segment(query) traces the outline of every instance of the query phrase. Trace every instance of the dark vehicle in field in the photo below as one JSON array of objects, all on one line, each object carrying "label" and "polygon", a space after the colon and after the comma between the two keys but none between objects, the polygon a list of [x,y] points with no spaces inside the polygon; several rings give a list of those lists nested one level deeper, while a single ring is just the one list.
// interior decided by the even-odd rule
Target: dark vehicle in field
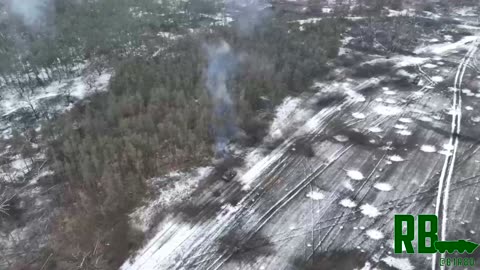
[{"label": "dark vehicle in field", "polygon": [[420,75],[416,76],[412,81],[412,82],[414,85],[418,85],[420,82],[422,78]]},{"label": "dark vehicle in field", "polygon": [[233,170],[230,169],[226,171],[221,177],[221,179],[227,182],[230,182],[237,174],[237,172]]},{"label": "dark vehicle in field", "polygon": [[456,241],[438,241],[434,243],[436,250],[441,253],[447,252],[451,254],[452,253],[456,250],[460,253],[464,253],[465,251],[470,254],[473,253],[478,246],[478,244],[473,242],[462,240],[460,240]]}]

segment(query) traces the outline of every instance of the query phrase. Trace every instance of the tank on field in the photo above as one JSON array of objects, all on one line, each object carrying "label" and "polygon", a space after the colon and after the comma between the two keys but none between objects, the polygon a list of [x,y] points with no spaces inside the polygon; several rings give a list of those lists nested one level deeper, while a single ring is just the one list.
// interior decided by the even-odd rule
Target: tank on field
[{"label": "tank on field", "polygon": [[228,170],[221,176],[222,180],[226,181],[227,182],[231,181],[237,174],[236,170],[230,169]]}]

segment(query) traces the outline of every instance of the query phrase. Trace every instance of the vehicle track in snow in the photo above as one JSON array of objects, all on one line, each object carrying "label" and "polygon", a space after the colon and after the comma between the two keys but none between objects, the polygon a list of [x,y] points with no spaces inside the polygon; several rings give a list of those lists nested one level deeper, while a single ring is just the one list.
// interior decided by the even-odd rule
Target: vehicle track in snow
[{"label": "vehicle track in snow", "polygon": [[[459,136],[461,132],[462,110],[462,84],[465,73],[470,61],[478,48],[478,39],[473,42],[465,56],[461,61],[457,69],[454,81],[453,92],[453,98],[451,112],[452,116],[450,137],[447,150],[453,152],[446,154],[444,163],[439,180],[436,203],[435,213],[439,220],[440,233],[439,237],[441,241],[445,241],[446,239],[448,214],[448,205],[450,189],[452,179],[455,165],[459,142]],[[432,256],[432,270],[435,270],[437,265],[437,255],[435,252]],[[443,270],[445,269],[445,265],[441,265],[439,269]],[[441,253],[441,258],[445,259],[445,253]]]}]

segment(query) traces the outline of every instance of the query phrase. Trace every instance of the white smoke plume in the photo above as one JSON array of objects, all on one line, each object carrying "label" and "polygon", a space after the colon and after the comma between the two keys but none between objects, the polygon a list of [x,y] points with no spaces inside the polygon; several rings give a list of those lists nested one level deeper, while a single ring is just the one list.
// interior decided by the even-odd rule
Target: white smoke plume
[{"label": "white smoke plume", "polygon": [[237,131],[235,121],[236,121],[234,103],[228,87],[228,80],[234,70],[236,63],[236,59],[229,44],[223,40],[215,44],[209,44],[205,46],[208,54],[207,83],[206,83],[207,89],[214,105],[214,122],[212,126],[215,134],[215,151],[217,156],[223,158],[228,154],[226,147],[228,143],[235,135]]},{"label": "white smoke plume", "polygon": [[[235,106],[231,91],[228,85],[229,78],[233,76],[237,63],[240,58],[226,41],[223,40],[215,44],[210,44],[206,46],[208,57],[207,80],[206,85],[210,96],[214,105],[214,122],[212,126],[215,134],[215,148],[216,156],[222,158],[228,157],[227,144],[237,135],[238,129],[236,123],[236,117]],[[263,0],[225,0],[226,11],[234,19],[234,26],[239,36],[247,36],[251,35],[254,29],[263,22],[263,19],[270,15],[269,5]]]},{"label": "white smoke plume", "polygon": [[250,35],[256,26],[260,25],[264,19],[271,15],[270,9],[271,5],[265,0],[226,0],[225,5],[227,9],[227,13],[231,15],[235,22],[235,26],[237,30],[240,35]]},{"label": "white smoke plume", "polygon": [[54,5],[53,0],[3,0],[8,14],[20,18],[25,25],[26,26],[33,30],[40,31],[45,31],[48,26],[50,21],[53,19],[52,17],[54,9]]}]

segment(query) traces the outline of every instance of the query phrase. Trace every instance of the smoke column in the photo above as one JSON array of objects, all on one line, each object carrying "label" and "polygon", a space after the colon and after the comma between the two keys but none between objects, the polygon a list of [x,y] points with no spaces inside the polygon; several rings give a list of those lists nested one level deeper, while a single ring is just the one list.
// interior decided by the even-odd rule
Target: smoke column
[{"label": "smoke column", "polygon": [[226,147],[228,143],[236,133],[237,130],[235,122],[235,110],[233,101],[227,85],[228,78],[233,72],[236,63],[236,59],[228,43],[221,41],[216,44],[210,44],[206,46],[208,57],[207,82],[207,89],[210,95],[214,105],[214,121],[213,125],[215,136],[215,146],[216,156],[222,158],[228,154]]},{"label": "smoke column", "polygon": [[41,28],[47,27],[47,22],[52,19],[50,15],[54,9],[53,5],[52,0],[2,0],[6,5],[8,13],[19,17],[23,22],[26,26],[34,30],[42,30]]},{"label": "smoke column", "polygon": [[[227,146],[230,141],[237,133],[238,129],[236,125],[236,114],[231,91],[228,87],[228,79],[233,75],[237,63],[238,57],[227,42],[223,40],[215,44],[210,44],[205,47],[208,54],[207,83],[207,88],[214,105],[214,122],[212,126],[215,134],[215,153],[217,158],[223,158],[228,157],[228,153]],[[239,36],[247,36],[251,34],[254,29],[262,20],[268,12],[265,12],[267,6],[262,0],[226,0],[225,5],[227,13],[232,16],[235,22],[234,26]]]},{"label": "smoke column", "polygon": [[238,33],[243,36],[247,36],[251,34],[256,26],[260,25],[263,20],[271,14],[269,8],[271,5],[267,3],[263,0],[226,0],[226,10],[233,18],[235,22],[235,26]]}]

